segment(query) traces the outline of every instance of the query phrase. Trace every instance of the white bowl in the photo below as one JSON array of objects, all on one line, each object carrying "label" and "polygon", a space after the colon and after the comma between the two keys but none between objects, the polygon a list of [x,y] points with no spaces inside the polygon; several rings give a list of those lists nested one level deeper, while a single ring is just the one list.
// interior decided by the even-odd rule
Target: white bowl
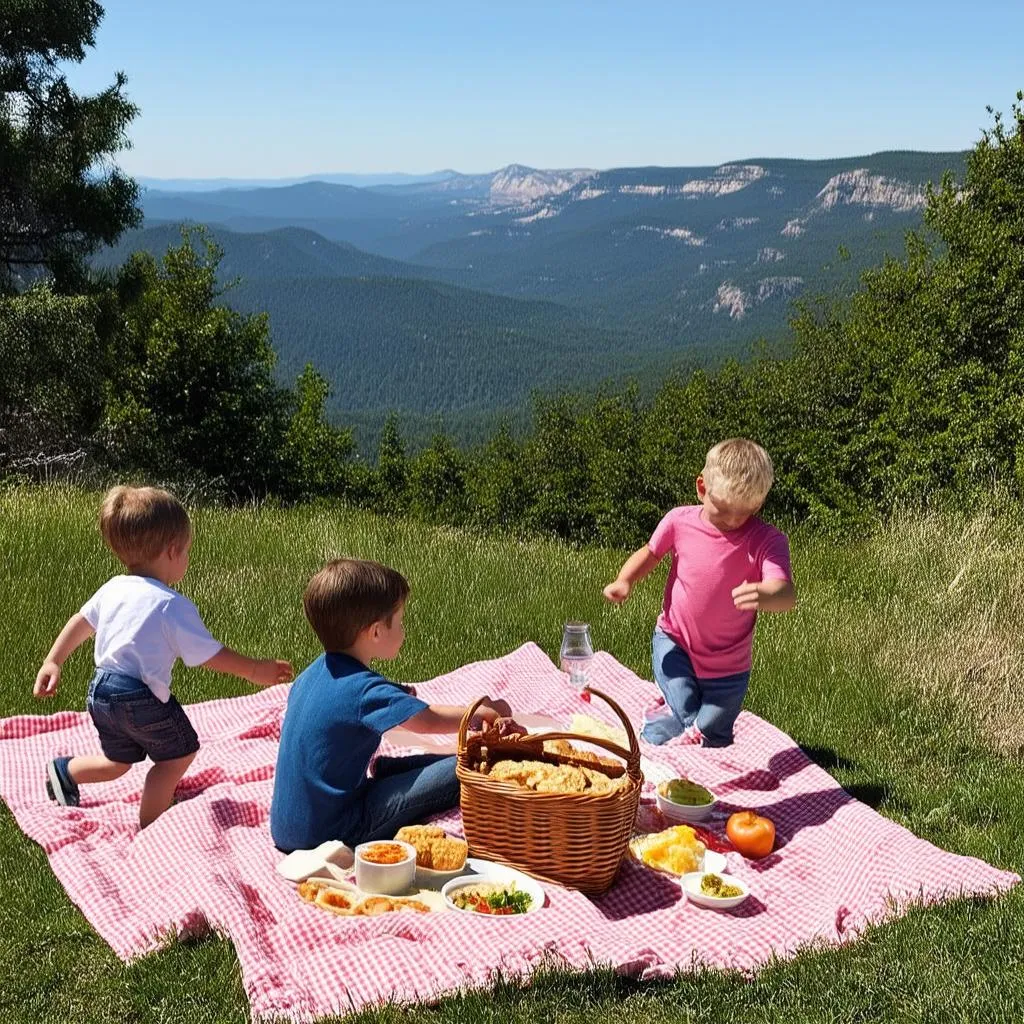
[{"label": "white bowl", "polygon": [[[546,896],[543,889],[537,881],[523,874],[509,870],[502,870],[497,866],[498,870],[479,872],[454,879],[446,883],[441,890],[447,908],[458,913],[472,913],[479,917],[502,917],[511,918],[520,917],[543,908]],[[458,907],[451,897],[456,890],[479,884],[493,884],[503,886],[515,885],[518,890],[525,892],[530,896],[531,902],[530,908],[522,914],[494,915],[481,914]]]},{"label": "white bowl", "polygon": [[718,800],[712,799],[708,804],[694,805],[687,805],[675,803],[656,790],[655,792],[658,809],[665,818],[675,823],[683,823],[704,820],[710,815]]},{"label": "white bowl", "polygon": [[[380,840],[357,845],[355,849],[355,874],[357,887],[364,892],[383,895],[400,895],[412,887],[416,872],[416,850],[411,844],[396,840]],[[405,858],[399,862],[388,864],[377,863],[363,859],[364,852],[372,846],[392,845],[401,847],[405,852]]]},{"label": "white bowl", "polygon": [[739,887],[742,891],[740,895],[727,897],[717,897],[704,893],[701,889],[701,882],[706,872],[690,872],[680,878],[680,883],[689,900],[701,906],[719,910],[725,910],[733,908],[745,900],[749,894],[749,889],[745,882],[733,876],[719,872],[715,872],[725,883]]}]

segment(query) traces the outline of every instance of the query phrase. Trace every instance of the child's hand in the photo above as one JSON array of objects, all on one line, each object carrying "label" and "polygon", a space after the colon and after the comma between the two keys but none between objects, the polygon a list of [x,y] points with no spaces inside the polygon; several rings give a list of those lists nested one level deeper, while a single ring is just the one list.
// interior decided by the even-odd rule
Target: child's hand
[{"label": "child's hand", "polygon": [[482,701],[470,722],[470,731],[478,732],[482,731],[491,725],[499,718],[511,718],[511,709],[508,703],[502,699],[492,700],[488,697]]},{"label": "child's hand", "polygon": [[58,688],[61,675],[61,666],[53,661],[45,661],[37,674],[33,689],[33,696],[38,699],[48,698],[54,696]]},{"label": "child's hand", "polygon": [[760,607],[761,595],[759,582],[745,582],[731,591],[735,607],[742,611],[758,611]]},{"label": "child's hand", "polygon": [[267,659],[257,661],[252,681],[257,685],[265,687],[288,682],[293,678],[293,669],[291,663],[285,660]]},{"label": "child's hand", "polygon": [[622,604],[629,596],[632,588],[630,583],[617,579],[603,589],[603,596],[609,601],[616,604]]}]

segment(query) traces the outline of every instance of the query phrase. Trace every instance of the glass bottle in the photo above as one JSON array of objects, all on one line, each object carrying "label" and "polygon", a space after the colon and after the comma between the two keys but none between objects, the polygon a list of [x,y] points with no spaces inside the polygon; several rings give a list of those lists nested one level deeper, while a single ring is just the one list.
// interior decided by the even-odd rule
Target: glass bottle
[{"label": "glass bottle", "polygon": [[570,685],[581,691],[587,686],[589,671],[594,655],[589,624],[581,622],[571,621],[565,624],[560,654],[560,664],[562,671],[568,673]]}]

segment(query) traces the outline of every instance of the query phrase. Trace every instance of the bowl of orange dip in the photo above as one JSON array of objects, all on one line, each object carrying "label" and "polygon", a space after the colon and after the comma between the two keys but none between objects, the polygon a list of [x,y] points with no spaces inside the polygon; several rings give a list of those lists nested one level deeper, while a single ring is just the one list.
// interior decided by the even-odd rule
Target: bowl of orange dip
[{"label": "bowl of orange dip", "polygon": [[396,840],[381,840],[357,845],[355,849],[355,874],[357,887],[364,892],[386,895],[399,895],[412,887],[416,870],[416,850],[411,844]]}]

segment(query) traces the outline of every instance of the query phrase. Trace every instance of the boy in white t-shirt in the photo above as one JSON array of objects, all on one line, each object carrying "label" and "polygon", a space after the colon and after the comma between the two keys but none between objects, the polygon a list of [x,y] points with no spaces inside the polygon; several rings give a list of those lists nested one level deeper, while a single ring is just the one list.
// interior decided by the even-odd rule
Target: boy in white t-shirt
[{"label": "boy in white t-shirt", "polygon": [[171,588],[183,578],[188,567],[193,532],[186,510],[169,492],[156,488],[119,486],[106,493],[100,516],[100,529],[105,542],[128,571],[106,582],[65,625],[36,676],[33,692],[38,699],[55,695],[65,659],[94,634],[96,672],[89,688],[87,707],[98,731],[103,755],[59,757],[48,765],[47,792],[61,805],[78,806],[80,784],[115,780],[148,756],[154,763],[146,776],[140,804],[140,827],[144,828],[171,806],[176,786],[199,749],[199,740],[182,707],[170,692],[172,666],[179,657],[187,666],[201,666],[241,677],[260,687],[290,681],[293,669],[287,661],[249,658],[222,645],[207,631],[193,602]]}]

